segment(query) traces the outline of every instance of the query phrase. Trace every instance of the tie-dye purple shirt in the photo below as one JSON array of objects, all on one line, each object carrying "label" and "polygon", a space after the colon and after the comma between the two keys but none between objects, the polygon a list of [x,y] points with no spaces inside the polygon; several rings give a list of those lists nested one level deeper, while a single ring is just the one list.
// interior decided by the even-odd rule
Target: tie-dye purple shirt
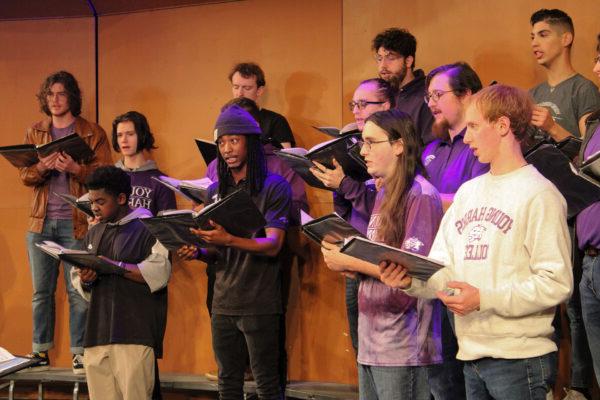
[{"label": "tie-dye purple shirt", "polygon": [[[380,366],[423,366],[442,362],[441,347],[441,306],[438,300],[427,300],[410,297],[401,290],[388,287],[376,278],[362,276],[359,288],[359,351],[357,360],[361,365]],[[440,196],[435,188],[421,176],[417,176],[408,195],[405,220],[406,225],[403,249],[423,255],[427,255],[433,242],[443,214]],[[379,241],[377,235],[381,220],[380,210],[383,194],[383,189],[378,194],[373,212],[369,224],[367,235],[371,240]]]}]

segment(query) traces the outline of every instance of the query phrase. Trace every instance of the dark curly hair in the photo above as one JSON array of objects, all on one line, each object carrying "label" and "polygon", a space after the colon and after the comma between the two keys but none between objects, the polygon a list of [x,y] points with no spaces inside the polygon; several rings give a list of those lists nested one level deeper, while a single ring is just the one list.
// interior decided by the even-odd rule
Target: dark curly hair
[{"label": "dark curly hair", "polygon": [[372,49],[375,53],[382,47],[387,50],[397,53],[403,57],[413,56],[412,70],[416,63],[416,52],[417,42],[415,37],[410,32],[405,29],[394,28],[390,28],[376,35],[372,42]]},{"label": "dark curly hair", "polygon": [[126,172],[121,169],[114,166],[101,166],[93,171],[87,178],[85,184],[88,190],[103,190],[116,198],[122,193],[126,195],[127,200],[128,200],[132,190],[130,177]]},{"label": "dark curly hair", "polygon": [[120,152],[120,150],[117,139],[117,127],[119,123],[126,122],[132,122],[137,136],[137,145],[136,152],[139,152],[143,150],[150,150],[158,148],[154,145],[155,140],[145,116],[137,111],[130,111],[116,117],[112,124],[112,144],[113,148],[116,152]]},{"label": "dark curly hair", "polygon": [[243,78],[250,78],[254,76],[256,79],[257,87],[262,87],[266,85],[265,75],[263,71],[259,65],[255,63],[251,62],[237,63],[232,69],[228,77],[231,82],[233,76],[237,71]]},{"label": "dark curly hair", "polygon": [[36,96],[40,104],[40,108],[42,112],[49,116],[52,115],[48,106],[48,99],[47,97],[50,93],[52,85],[59,83],[63,85],[68,97],[69,109],[72,115],[76,117],[81,114],[82,98],[81,91],[77,81],[72,74],[66,71],[59,71],[48,76],[41,86],[39,91]]}]

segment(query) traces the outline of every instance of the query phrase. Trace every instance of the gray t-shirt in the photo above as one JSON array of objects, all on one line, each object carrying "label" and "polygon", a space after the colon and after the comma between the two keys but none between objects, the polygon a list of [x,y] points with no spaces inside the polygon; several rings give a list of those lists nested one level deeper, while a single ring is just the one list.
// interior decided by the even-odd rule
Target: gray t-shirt
[{"label": "gray t-shirt", "polygon": [[[56,196],[52,194],[53,192],[63,194],[69,194],[69,177],[67,173],[57,171],[56,169],[51,172],[49,183],[49,193],[47,207],[46,217],[50,219],[71,219],[73,212],[71,206]],[[51,127],[51,134],[52,140],[56,140],[66,136],[72,133],[75,125],[74,123],[64,128]]]},{"label": "gray t-shirt", "polygon": [[582,116],[600,108],[600,94],[596,85],[578,73],[572,77],[560,83],[556,87],[551,87],[546,81],[531,89],[530,93],[538,105],[549,109],[555,121],[570,133],[576,137],[581,137],[582,133],[580,132],[578,123]]}]

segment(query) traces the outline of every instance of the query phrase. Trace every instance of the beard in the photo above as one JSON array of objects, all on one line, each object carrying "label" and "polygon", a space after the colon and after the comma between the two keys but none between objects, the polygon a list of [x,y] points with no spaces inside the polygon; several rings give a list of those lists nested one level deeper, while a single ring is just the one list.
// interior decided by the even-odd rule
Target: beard
[{"label": "beard", "polygon": [[446,118],[441,119],[443,120],[434,120],[432,127],[432,133],[434,137],[443,141],[450,141],[450,136],[449,131],[450,125]]},{"label": "beard", "polygon": [[380,75],[381,78],[385,80],[393,87],[397,89],[399,89],[407,74],[407,66],[403,63],[402,68],[399,72],[393,74],[389,77],[386,79],[384,78]]}]

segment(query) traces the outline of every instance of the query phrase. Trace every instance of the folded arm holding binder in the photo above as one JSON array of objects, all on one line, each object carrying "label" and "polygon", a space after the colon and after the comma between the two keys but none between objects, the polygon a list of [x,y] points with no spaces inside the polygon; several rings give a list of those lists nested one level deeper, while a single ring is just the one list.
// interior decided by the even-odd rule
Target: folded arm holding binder
[{"label": "folded arm holding binder", "polygon": [[0,147],[0,154],[6,158],[12,165],[18,168],[28,167],[34,165],[39,161],[39,157],[45,157],[53,153],[59,152],[63,152],[69,155],[76,162],[86,162],[90,160],[95,156],[93,151],[81,137],[76,132],[61,138],[42,145],[25,144],[6,146]]},{"label": "folded arm holding binder", "polygon": [[364,236],[355,228],[337,214],[333,213],[319,218],[314,219],[309,215],[303,211],[301,211],[302,231],[305,235],[320,245],[324,241],[335,244],[341,247],[346,239],[356,236],[360,237]]},{"label": "folded arm holding binder", "polygon": [[249,194],[242,190],[238,190],[220,200],[207,206],[197,213],[190,210],[180,210],[169,212],[164,212],[160,215],[152,218],[145,218],[141,220],[152,234],[156,238],[169,250],[176,250],[180,247],[188,244],[200,246],[204,245],[197,236],[190,232],[190,228],[208,230],[212,229],[209,220],[221,226],[229,233],[235,236],[248,238],[265,226],[266,221],[252,200]]},{"label": "folded arm holding binder", "polygon": [[326,186],[310,172],[310,169],[316,165],[312,162],[317,162],[331,169],[335,168],[333,161],[334,158],[342,167],[344,174],[358,181],[363,182],[372,178],[367,171],[366,166],[357,151],[357,143],[359,139],[357,135],[346,135],[317,145],[309,150],[298,148],[283,149],[274,153],[288,163],[292,169],[298,173],[307,184],[320,189],[333,190]]},{"label": "folded arm holding binder", "polygon": [[68,249],[52,241],[45,241],[40,243],[36,243],[36,246],[46,253],[55,258],[69,263],[77,267],[84,268],[89,268],[93,270],[98,274],[113,274],[122,275],[126,273],[126,269],[120,267],[110,260],[101,257],[87,252],[83,250]]},{"label": "folded arm holding binder", "polygon": [[424,256],[380,243],[374,242],[362,237],[353,237],[345,243],[340,250],[341,253],[367,262],[372,264],[377,265],[383,261],[390,261],[405,267],[409,276],[424,281],[428,280],[433,274],[445,266],[437,261]]}]

